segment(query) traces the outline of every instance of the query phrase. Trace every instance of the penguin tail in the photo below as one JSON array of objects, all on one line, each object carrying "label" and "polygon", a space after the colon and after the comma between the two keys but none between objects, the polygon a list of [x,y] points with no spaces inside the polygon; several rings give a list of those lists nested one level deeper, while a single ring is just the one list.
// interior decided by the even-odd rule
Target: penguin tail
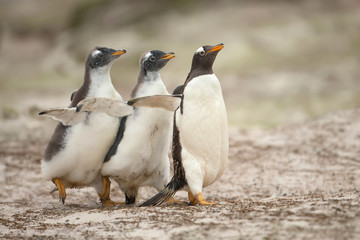
[{"label": "penguin tail", "polygon": [[154,196],[148,200],[143,203],[139,205],[139,207],[150,206],[158,206],[164,203],[170,199],[180,188],[180,187],[176,182],[175,178],[173,177],[169,183],[168,183],[164,189]]}]

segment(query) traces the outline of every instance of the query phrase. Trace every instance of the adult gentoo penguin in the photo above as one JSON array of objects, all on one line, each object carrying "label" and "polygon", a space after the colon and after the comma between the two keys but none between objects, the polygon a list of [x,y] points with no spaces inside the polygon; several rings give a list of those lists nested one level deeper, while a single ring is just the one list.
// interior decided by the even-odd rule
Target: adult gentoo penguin
[{"label": "adult gentoo penguin", "polygon": [[[42,161],[42,173],[45,179],[52,180],[57,187],[60,199],[64,204],[66,196],[65,188],[78,188],[87,186],[91,186],[95,187],[104,206],[113,204],[109,197],[110,187],[110,182],[108,178],[102,177],[99,171],[102,165],[104,157],[115,139],[117,130],[120,124],[120,119],[112,117],[105,113],[99,112],[86,113],[86,119],[72,126],[66,126],[61,123],[58,124],[45,152],[45,157]],[[127,52],[124,50],[117,50],[101,47],[97,47],[89,53],[86,60],[84,81],[82,85],[73,96],[70,108],[74,107],[82,100],[89,97],[107,97],[122,100],[121,96],[114,88],[110,76],[110,69],[113,63],[122,55]]]},{"label": "adult gentoo penguin", "polygon": [[159,205],[175,194],[176,190],[185,189],[188,193],[189,200],[193,204],[198,203],[202,205],[214,203],[207,202],[203,197],[202,192],[203,188],[215,182],[223,173],[227,162],[229,145],[227,115],[219,80],[213,72],[212,65],[219,51],[223,48],[224,44],[220,44],[213,46],[204,46],[199,48],[195,53],[193,57],[191,69],[184,84],[175,89],[175,93],[183,93],[183,98],[179,108],[175,113],[173,132],[173,138],[172,155],[174,163],[174,175],[171,181],[167,184],[166,188],[152,198],[139,206]]},{"label": "adult gentoo penguin", "polygon": [[[126,204],[135,204],[139,187],[144,186],[150,186],[154,187],[159,191],[163,189],[170,178],[170,165],[168,155],[171,140],[172,130],[173,112],[162,109],[148,108],[136,108],[132,115],[122,118],[120,126],[118,130],[116,140],[106,156],[101,171],[102,176],[108,176],[115,180],[125,194],[126,200]],[[167,64],[169,60],[175,57],[174,52],[167,53],[157,50],[152,50],[142,55],[140,59],[140,70],[138,76],[138,82],[132,92],[132,97],[139,97],[155,95],[169,95],[160,75],[160,70]]]}]

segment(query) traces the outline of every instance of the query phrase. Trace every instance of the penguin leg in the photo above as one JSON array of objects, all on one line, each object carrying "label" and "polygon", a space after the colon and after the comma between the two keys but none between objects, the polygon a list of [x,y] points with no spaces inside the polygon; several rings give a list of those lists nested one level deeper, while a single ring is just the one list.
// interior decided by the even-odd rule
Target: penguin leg
[{"label": "penguin leg", "polygon": [[196,199],[191,192],[188,192],[188,196],[189,200],[192,205],[196,205],[197,204],[197,200]]},{"label": "penguin leg", "polygon": [[61,200],[63,204],[65,203],[66,195],[65,187],[62,180],[59,178],[53,178],[52,181],[57,187],[59,194],[59,199]]},{"label": "penguin leg", "polygon": [[207,202],[203,197],[201,192],[197,194],[195,198],[200,205],[210,205],[217,204],[212,202]]},{"label": "penguin leg", "polygon": [[123,190],[125,194],[126,201],[126,205],[136,204],[136,200],[138,192],[138,188],[137,186],[133,186],[129,187],[129,185],[127,188]]},{"label": "penguin leg", "polygon": [[129,195],[126,193],[125,192],[126,205],[128,205],[135,204],[136,202],[136,195]]},{"label": "penguin leg", "polygon": [[125,203],[123,203],[115,202],[110,199],[110,190],[111,182],[109,178],[104,176],[102,176],[101,181],[102,179],[103,188],[103,192],[102,194],[98,193],[98,194],[100,198],[101,203],[103,207],[110,207],[118,205],[121,205]]}]

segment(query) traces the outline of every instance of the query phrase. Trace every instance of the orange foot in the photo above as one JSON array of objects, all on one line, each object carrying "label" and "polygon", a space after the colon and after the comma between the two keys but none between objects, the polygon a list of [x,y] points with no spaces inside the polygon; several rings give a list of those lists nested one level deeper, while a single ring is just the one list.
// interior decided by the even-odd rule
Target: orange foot
[{"label": "orange foot", "polygon": [[187,203],[185,201],[177,200],[173,197],[169,198],[166,202],[166,204],[170,205],[175,204],[180,204],[181,205]]},{"label": "orange foot", "polygon": [[53,178],[52,180],[53,182],[57,187],[59,194],[59,198],[62,202],[63,204],[65,203],[66,195],[65,187],[62,180],[59,178]]},{"label": "orange foot", "polygon": [[195,198],[190,191],[189,193],[188,191],[188,196],[189,200],[192,205],[196,205],[197,204],[197,200]]},{"label": "orange foot", "polygon": [[203,197],[201,192],[196,195],[196,197],[193,196],[191,192],[188,192],[188,194],[189,200],[192,205],[196,205],[198,203],[201,205],[212,205],[217,204],[212,202],[207,202]]},{"label": "orange foot", "polygon": [[196,198],[197,202],[201,205],[213,205],[217,203],[212,202],[207,202],[203,197],[201,192],[197,194],[195,198]]},{"label": "orange foot", "polygon": [[110,190],[111,182],[108,177],[104,177],[103,175],[102,179],[103,187],[103,193],[101,194],[99,194],[100,200],[103,207],[112,207],[118,205],[122,205],[126,203],[122,202],[116,202],[111,200],[110,197]]}]

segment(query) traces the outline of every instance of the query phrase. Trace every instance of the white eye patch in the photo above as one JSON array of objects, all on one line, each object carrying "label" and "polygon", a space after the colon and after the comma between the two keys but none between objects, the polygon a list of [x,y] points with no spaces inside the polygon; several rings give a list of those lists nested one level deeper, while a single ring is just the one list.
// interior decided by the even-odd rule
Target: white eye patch
[{"label": "white eye patch", "polygon": [[152,55],[151,52],[147,52],[149,53],[146,53],[144,59],[145,61],[148,60],[151,55]]},{"label": "white eye patch", "polygon": [[205,51],[203,47],[201,47],[195,52],[197,53],[203,51]]},{"label": "white eye patch", "polygon": [[96,50],[92,52],[92,57],[94,57],[100,53],[102,52],[98,50]]}]

